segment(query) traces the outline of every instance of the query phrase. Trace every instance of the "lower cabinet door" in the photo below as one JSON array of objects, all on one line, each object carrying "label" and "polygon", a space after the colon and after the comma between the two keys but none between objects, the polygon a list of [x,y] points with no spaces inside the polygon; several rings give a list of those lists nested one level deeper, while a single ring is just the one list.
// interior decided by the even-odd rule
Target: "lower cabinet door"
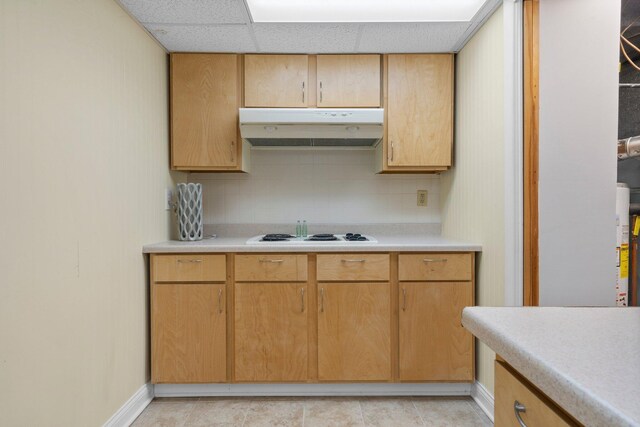
[{"label": "lower cabinet door", "polygon": [[291,382],[306,381],[308,376],[307,287],[306,283],[235,283],[235,357],[234,364],[235,382]]},{"label": "lower cabinet door", "polygon": [[320,381],[387,381],[391,379],[390,324],[391,320],[390,283],[321,283],[318,286],[318,377]]},{"label": "lower cabinet door", "polygon": [[401,381],[473,381],[473,336],[461,326],[461,314],[464,307],[473,305],[472,282],[445,282],[407,283],[399,282],[399,373]]},{"label": "lower cabinet door", "polygon": [[226,368],[226,317],[224,284],[152,284],[151,338],[152,352],[152,383],[208,383],[223,382],[227,381]]}]

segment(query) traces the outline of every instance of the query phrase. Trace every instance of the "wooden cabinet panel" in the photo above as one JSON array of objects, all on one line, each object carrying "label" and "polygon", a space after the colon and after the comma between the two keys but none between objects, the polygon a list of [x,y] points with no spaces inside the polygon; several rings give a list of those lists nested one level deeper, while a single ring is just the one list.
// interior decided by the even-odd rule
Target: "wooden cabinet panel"
[{"label": "wooden cabinet panel", "polygon": [[526,426],[542,426],[546,427],[577,426],[578,424],[565,414],[549,399],[517,376],[505,363],[495,361],[495,427],[516,427],[521,425],[516,418],[516,413],[514,407],[517,402],[525,406],[526,412],[520,412],[520,417]]},{"label": "wooden cabinet panel", "polygon": [[381,68],[380,55],[317,55],[317,107],[379,107],[381,103]]},{"label": "wooden cabinet panel", "polygon": [[265,255],[249,255],[237,254],[235,257],[235,280],[238,282],[256,282],[279,281],[307,281],[307,255],[263,254]]},{"label": "wooden cabinet panel", "polygon": [[306,284],[278,283],[236,283],[235,288],[235,380],[239,382],[289,382],[306,381],[308,374],[308,335]]},{"label": "wooden cabinet panel", "polygon": [[387,75],[386,111],[387,119],[386,158],[388,167],[436,167],[445,168],[451,166],[453,135],[453,88],[454,80],[453,55],[447,54],[388,54]]},{"label": "wooden cabinet panel", "polygon": [[389,258],[389,254],[322,254],[317,256],[317,279],[320,281],[388,281],[390,276]]},{"label": "wooden cabinet panel", "polygon": [[390,300],[390,283],[325,283],[318,285],[318,375],[319,381],[387,381],[391,379],[391,359],[390,336],[391,313]]},{"label": "wooden cabinet panel", "polygon": [[433,282],[431,283],[401,283],[399,290],[400,317],[399,322],[399,353],[400,379],[404,381],[473,381],[473,336],[461,326],[462,309],[473,304],[472,282]]},{"label": "wooden cabinet panel", "polygon": [[244,55],[245,87],[244,94],[246,107],[306,107],[308,103],[309,86],[308,81],[309,68],[307,55]]},{"label": "wooden cabinet panel", "polygon": [[171,54],[171,155],[173,169],[217,170],[228,170],[239,169],[241,146],[239,138],[238,118],[240,101],[239,57],[234,54]]},{"label": "wooden cabinet panel", "polygon": [[446,253],[425,253],[421,254],[399,254],[399,281],[445,281],[450,280],[465,281],[472,280],[473,272],[473,255],[469,253],[460,254]]},{"label": "wooden cabinet panel", "polygon": [[213,383],[226,381],[226,318],[224,285],[202,284],[152,284],[151,339],[152,383]]},{"label": "wooden cabinet panel", "polygon": [[153,278],[155,282],[222,282],[226,281],[226,255],[190,254],[183,254],[179,255],[153,255],[152,259],[153,271]]}]

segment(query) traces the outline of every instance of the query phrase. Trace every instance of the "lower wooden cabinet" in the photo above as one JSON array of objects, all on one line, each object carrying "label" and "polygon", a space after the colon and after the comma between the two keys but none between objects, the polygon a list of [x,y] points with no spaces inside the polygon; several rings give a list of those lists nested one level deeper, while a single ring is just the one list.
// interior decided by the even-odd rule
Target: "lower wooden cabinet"
[{"label": "lower wooden cabinet", "polygon": [[152,382],[175,384],[233,382],[241,383],[344,382],[469,382],[474,381],[474,339],[461,325],[461,309],[474,303],[474,256],[468,253],[412,254],[375,253],[307,254],[230,254],[155,254],[151,256],[151,362]]},{"label": "lower wooden cabinet", "polygon": [[531,427],[541,426],[548,427],[563,427],[580,425],[565,413],[558,406],[505,363],[496,361],[495,366],[495,427],[515,427],[525,425]]},{"label": "lower wooden cabinet", "polygon": [[473,304],[473,291],[472,282],[441,282],[407,283],[401,282],[399,286],[399,375],[401,381],[473,381],[473,336],[461,326],[461,316],[463,308]]},{"label": "lower wooden cabinet", "polygon": [[303,283],[235,283],[235,314],[234,318],[235,342],[235,351],[234,362],[235,380],[239,382],[291,382],[306,381],[308,376],[308,356],[307,285]]},{"label": "lower wooden cabinet", "polygon": [[391,379],[391,353],[390,340],[391,320],[390,283],[320,283],[318,287],[318,380],[323,381],[387,381]]},{"label": "lower wooden cabinet", "polygon": [[151,311],[152,349],[151,353],[152,383],[214,383],[227,381],[226,366],[226,332],[225,285],[221,284],[153,284],[151,298],[152,304]]}]

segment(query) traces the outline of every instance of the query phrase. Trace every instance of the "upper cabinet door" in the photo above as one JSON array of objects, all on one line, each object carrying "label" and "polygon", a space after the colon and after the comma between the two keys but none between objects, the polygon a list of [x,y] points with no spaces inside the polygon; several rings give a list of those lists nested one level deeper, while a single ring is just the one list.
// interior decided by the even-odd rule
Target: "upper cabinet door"
[{"label": "upper cabinet door", "polygon": [[240,103],[239,55],[231,54],[171,54],[171,138],[172,168],[186,170],[232,170],[240,168],[240,146],[238,136],[238,110]]},{"label": "upper cabinet door", "polygon": [[380,55],[317,55],[317,107],[381,107],[381,68]]},{"label": "upper cabinet door", "polygon": [[388,55],[387,96],[386,104],[387,124],[386,157],[388,167],[432,167],[445,169],[451,165],[453,137],[453,95],[454,73],[453,54],[395,54]]},{"label": "upper cabinet door", "polygon": [[308,106],[309,91],[308,78],[309,68],[307,55],[245,55],[245,107],[304,107]]}]

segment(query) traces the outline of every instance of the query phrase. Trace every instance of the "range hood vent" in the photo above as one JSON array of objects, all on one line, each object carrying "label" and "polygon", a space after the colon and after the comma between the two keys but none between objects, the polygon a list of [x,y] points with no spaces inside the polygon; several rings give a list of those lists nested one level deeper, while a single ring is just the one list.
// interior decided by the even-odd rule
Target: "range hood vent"
[{"label": "range hood vent", "polygon": [[347,109],[284,108],[240,108],[240,129],[241,137],[255,147],[373,147],[382,139],[383,131],[384,110],[377,108]]}]

